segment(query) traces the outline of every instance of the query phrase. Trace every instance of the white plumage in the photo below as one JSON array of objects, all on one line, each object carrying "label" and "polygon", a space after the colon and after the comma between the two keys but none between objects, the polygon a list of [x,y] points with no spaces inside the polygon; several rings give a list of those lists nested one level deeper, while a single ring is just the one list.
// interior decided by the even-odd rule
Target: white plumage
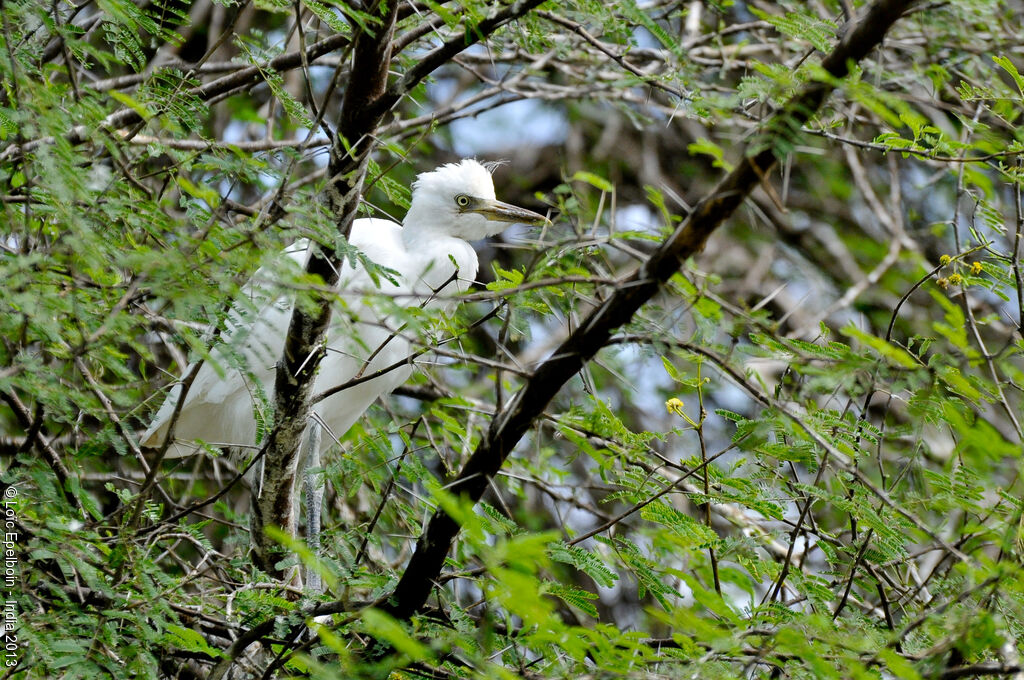
[{"label": "white plumage", "polygon": [[[440,299],[427,304],[451,309],[451,295],[464,291],[477,275],[478,255],[469,243],[500,232],[509,221],[536,225],[546,220],[539,214],[496,201],[490,172],[477,161],[468,159],[419,175],[413,186],[411,205],[402,226],[387,220],[372,218],[354,221],[349,242],[377,264],[398,272],[395,282],[380,278],[380,291],[402,306],[419,305],[436,290]],[[256,447],[258,423],[254,414],[272,405],[275,364],[280,359],[294,300],[275,287],[257,283],[273,274],[261,269],[245,291],[258,313],[247,319],[240,306],[229,316],[219,344],[211,351],[214,362],[204,362],[186,395],[167,457],[187,456],[199,450],[198,440],[212,446]],[[410,356],[410,342],[396,332],[398,322],[388,317],[382,305],[368,306],[357,296],[342,296],[341,310],[336,307],[328,333],[327,352],[320,365],[313,390],[315,395],[347,382],[358,374],[371,375]],[[405,365],[374,379],[343,390],[315,404],[313,417],[327,430],[321,440],[321,452],[340,439],[377,397],[392,391],[409,377],[412,367]],[[181,391],[181,384],[173,386],[143,437],[142,444],[154,447],[163,444]],[[365,270],[345,264],[339,278],[338,291],[372,291],[375,285]],[[281,254],[304,266],[310,254],[308,243],[300,240]],[[458,279],[439,290],[458,268]]]}]

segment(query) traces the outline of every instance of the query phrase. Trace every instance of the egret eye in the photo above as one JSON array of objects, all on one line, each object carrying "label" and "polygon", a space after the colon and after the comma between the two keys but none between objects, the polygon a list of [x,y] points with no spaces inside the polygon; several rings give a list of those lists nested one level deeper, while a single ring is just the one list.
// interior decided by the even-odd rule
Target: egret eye
[{"label": "egret eye", "polygon": [[455,201],[458,206],[464,208],[470,206],[471,200],[469,196],[462,194],[460,194],[455,197]]}]

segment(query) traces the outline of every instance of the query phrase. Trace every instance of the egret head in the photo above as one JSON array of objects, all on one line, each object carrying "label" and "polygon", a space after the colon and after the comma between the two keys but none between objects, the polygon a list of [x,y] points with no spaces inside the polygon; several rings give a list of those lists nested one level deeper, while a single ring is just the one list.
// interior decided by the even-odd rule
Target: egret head
[{"label": "egret head", "polygon": [[412,201],[403,226],[407,229],[434,231],[470,241],[477,240],[499,233],[510,223],[541,225],[548,220],[540,214],[496,200],[493,182],[489,170],[474,159],[466,159],[458,163],[444,165],[430,172],[420,174],[413,185]]}]

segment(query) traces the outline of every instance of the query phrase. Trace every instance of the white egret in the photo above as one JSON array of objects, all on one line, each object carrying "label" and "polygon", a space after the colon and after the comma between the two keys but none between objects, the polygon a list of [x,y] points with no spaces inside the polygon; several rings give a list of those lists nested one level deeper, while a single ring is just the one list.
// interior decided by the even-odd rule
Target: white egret
[{"label": "white egret", "polygon": [[[419,175],[413,186],[411,204],[402,225],[379,218],[356,219],[348,241],[373,262],[397,273],[393,281],[380,277],[380,292],[394,296],[395,303],[403,306],[424,304],[452,308],[451,294],[464,291],[476,276],[479,260],[470,242],[501,232],[507,223],[542,224],[546,217],[496,200],[490,171],[475,160],[468,159]],[[258,417],[273,400],[275,363],[280,359],[294,299],[280,290],[253,282],[245,289],[259,315],[247,318],[240,308],[230,315],[218,345],[200,368],[184,399],[175,427],[175,438],[166,455],[174,459],[200,451],[199,441],[209,446],[253,449],[257,445]],[[360,376],[369,376],[410,356],[410,344],[387,313],[357,300],[340,296],[327,337],[327,352],[320,365],[313,390],[318,395]],[[340,438],[378,397],[389,393],[409,377],[411,367],[406,365],[331,395],[314,404],[312,417],[326,433],[316,453],[321,453]],[[141,441],[154,448],[164,442],[182,390],[178,383],[169,392]],[[339,277],[338,291],[371,291],[375,286],[367,271],[346,263]],[[302,240],[284,251],[301,266],[309,259],[310,244]]]}]

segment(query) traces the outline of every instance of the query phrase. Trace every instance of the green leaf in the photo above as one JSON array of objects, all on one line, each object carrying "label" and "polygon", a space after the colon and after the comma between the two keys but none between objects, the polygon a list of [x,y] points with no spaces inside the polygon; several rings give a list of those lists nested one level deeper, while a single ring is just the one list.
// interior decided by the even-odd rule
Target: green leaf
[{"label": "green leaf", "polygon": [[884,648],[878,651],[879,656],[894,676],[903,680],[920,680],[921,676],[912,663],[896,652],[888,648]]},{"label": "green leaf", "polygon": [[111,97],[136,112],[146,121],[153,116],[153,112],[142,102],[127,94],[116,90],[112,90],[108,92]]},{"label": "green leaf", "polygon": [[361,612],[361,619],[366,632],[381,641],[389,645],[399,652],[415,662],[424,662],[432,660],[434,655],[431,649],[410,635],[399,621],[383,611],[373,608],[367,608]]},{"label": "green leaf", "polygon": [[695,142],[688,145],[687,149],[691,155],[706,155],[712,158],[712,163],[713,167],[720,168],[730,173],[734,166],[724,159],[724,152],[722,148],[705,137],[701,137]]},{"label": "green leaf", "polygon": [[837,28],[834,23],[809,14],[797,12],[788,12],[781,16],[767,12],[753,5],[749,10],[758,18],[771,24],[781,33],[797,39],[809,42],[818,50],[823,53],[828,53]]},{"label": "green leaf", "polygon": [[15,123],[7,114],[4,109],[0,109],[0,140],[6,140],[8,136],[17,132],[19,127]]},{"label": "green leaf", "polygon": [[688,545],[692,545],[696,547],[707,547],[717,541],[717,535],[712,529],[659,500],[648,504],[641,509],[640,514],[643,519],[668,527]]},{"label": "green leaf", "polygon": [[879,355],[895,365],[907,368],[916,368],[920,366],[919,362],[911,355],[901,348],[876,336],[863,332],[852,324],[848,324],[840,331],[845,335],[858,340],[872,349]]},{"label": "green leaf", "polygon": [[573,181],[582,181],[604,192],[613,192],[613,186],[609,181],[597,175],[590,172],[581,170],[576,172],[571,179]]},{"label": "green leaf", "polygon": [[[346,34],[350,33],[350,26],[329,7],[316,0],[302,0],[302,4],[306,6],[310,11],[337,33]],[[341,10],[347,14],[346,10],[351,11],[356,11],[349,8]]]},{"label": "green leaf", "polygon": [[598,616],[598,611],[592,600],[598,599],[598,595],[575,587],[569,584],[553,583],[547,583],[546,588],[548,593],[557,597],[568,604],[595,618]]},{"label": "green leaf", "polygon": [[1003,55],[993,55],[992,60],[998,65],[1013,79],[1019,91],[1024,95],[1024,76],[1021,75],[1016,66],[1011,59]]},{"label": "green leaf", "polygon": [[222,658],[224,655],[223,651],[211,646],[199,632],[192,629],[173,624],[169,624],[165,627],[164,642],[185,651],[203,654],[213,658]]},{"label": "green leaf", "polygon": [[608,588],[612,587],[618,579],[618,575],[608,567],[600,557],[578,546],[571,546],[564,543],[552,544],[549,548],[549,555],[553,560],[571,565],[584,572],[600,586]]},{"label": "green leaf", "polygon": [[221,196],[216,190],[195,184],[185,175],[180,174],[176,176],[176,182],[181,190],[194,197],[204,201],[211,207],[217,207],[221,201]]},{"label": "green leaf", "polygon": [[524,272],[513,270],[506,270],[500,267],[499,263],[493,262],[492,267],[496,277],[495,280],[487,284],[487,289],[493,291],[500,291],[517,288],[521,285],[524,279]]}]

